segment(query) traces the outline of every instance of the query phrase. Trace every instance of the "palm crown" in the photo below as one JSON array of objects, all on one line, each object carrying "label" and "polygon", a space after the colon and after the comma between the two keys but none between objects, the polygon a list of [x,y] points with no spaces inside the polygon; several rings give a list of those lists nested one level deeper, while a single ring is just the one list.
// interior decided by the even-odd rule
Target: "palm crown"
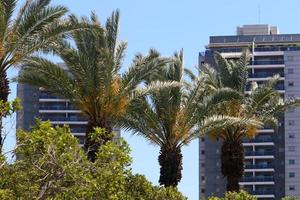
[{"label": "palm crown", "polygon": [[[19,10],[18,13],[14,14],[16,8],[17,0],[1,0],[0,3],[0,101],[7,102],[9,93],[9,81],[7,75],[7,70],[13,66],[17,66],[29,56],[38,51],[48,52],[54,49],[58,40],[68,35],[65,35],[71,31],[80,29],[87,26],[76,24],[71,24],[67,21],[61,19],[69,10],[63,6],[57,6],[49,5],[51,0],[26,0]],[[0,147],[3,142],[3,139],[1,134],[2,124],[2,115],[0,112]]]},{"label": "palm crown", "polygon": [[[160,69],[157,73],[154,73],[146,79],[146,84],[150,84],[154,81],[173,81],[180,82],[182,86],[169,89],[163,89],[150,93],[149,96],[139,98],[132,102],[127,113],[122,121],[122,126],[136,134],[140,135],[161,148],[160,152],[159,161],[161,167],[159,183],[167,186],[176,186],[181,178],[182,162],[181,147],[196,138],[200,136],[200,129],[205,128],[202,126],[197,126],[207,117],[212,115],[214,104],[222,101],[226,101],[232,95],[230,91],[220,89],[210,96],[208,96],[208,91],[205,84],[206,77],[201,75],[197,77],[190,71],[184,68],[183,57],[183,51],[174,55],[174,62],[168,63],[165,67]],[[185,81],[184,71],[190,77],[192,81]]]},{"label": "palm crown", "polygon": [[[83,115],[88,118],[87,133],[92,132],[95,127],[103,127],[109,133],[121,117],[125,112],[127,107],[133,99],[153,89],[158,88],[165,84],[153,84],[146,88],[142,89],[138,86],[147,75],[171,60],[161,57],[155,50],[151,50],[147,56],[137,55],[134,60],[131,67],[124,73],[120,75],[120,70],[122,63],[126,46],[125,42],[118,43],[119,13],[117,10],[108,19],[104,28],[99,22],[96,15],[93,12],[90,19],[83,18],[80,20],[73,16],[70,21],[76,24],[82,22],[93,25],[92,29],[84,31],[75,31],[72,35],[75,45],[74,47],[66,41],[61,41],[59,47],[55,52],[65,63],[64,67],[60,66],[40,57],[32,57],[23,64],[23,70],[19,77],[19,81],[41,87],[58,95],[67,98],[81,110]],[[86,147],[90,149],[91,155],[90,159],[94,160],[96,150],[92,150],[93,143],[87,136]],[[111,135],[107,135],[102,138],[106,141],[111,139]]]},{"label": "palm crown", "polygon": [[[215,56],[217,70],[203,65],[203,70],[207,77],[206,82],[208,88],[213,91],[222,88],[226,88],[236,94],[232,100],[216,105],[214,110],[220,117],[216,119],[207,118],[205,124],[206,129],[204,130],[211,138],[221,138],[223,142],[222,146],[221,161],[222,174],[227,177],[227,190],[239,190],[239,180],[242,175],[244,170],[243,165],[244,150],[242,145],[242,141],[245,137],[252,138],[258,134],[258,129],[267,126],[276,128],[279,115],[288,108],[296,106],[300,103],[296,100],[289,100],[284,102],[280,94],[276,91],[275,86],[278,81],[278,76],[272,77],[264,84],[257,88],[256,82],[252,83],[252,89],[247,93],[244,91],[248,83],[247,79],[248,75],[248,71],[247,67],[249,58],[248,52],[244,52],[239,60],[234,61],[225,59],[218,52]],[[224,126],[224,120],[231,123]]]}]

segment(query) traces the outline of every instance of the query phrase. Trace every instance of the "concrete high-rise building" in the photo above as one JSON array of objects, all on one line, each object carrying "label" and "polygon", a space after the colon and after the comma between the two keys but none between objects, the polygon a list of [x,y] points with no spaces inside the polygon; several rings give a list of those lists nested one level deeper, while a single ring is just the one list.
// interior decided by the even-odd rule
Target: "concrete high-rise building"
[{"label": "concrete high-rise building", "polygon": [[[245,173],[240,182],[241,187],[262,200],[280,199],[286,195],[300,197],[300,108],[288,111],[280,117],[277,131],[269,128],[261,129],[257,137],[253,139],[245,139],[243,144],[245,149]],[[246,25],[237,28],[237,34],[230,36],[211,36],[205,52],[199,54],[199,64],[205,62],[214,66],[213,56],[214,52],[220,52],[224,58],[233,59],[238,58],[241,54],[244,48],[248,48],[251,54],[252,58],[249,65],[249,87],[246,87],[245,92],[249,92],[251,82],[257,82],[258,85],[262,84],[270,77],[276,74],[280,74],[280,80],[275,88],[281,93],[284,98],[292,98],[300,97],[300,34],[279,34],[277,27],[266,25]],[[201,197],[207,197],[212,195],[221,196],[224,194],[226,182],[220,171],[220,149],[221,141],[216,142],[206,138],[201,138],[199,144],[199,149],[200,159],[199,164],[200,176],[199,180],[200,184],[199,192]]]},{"label": "concrete high-rise building", "polygon": [[[81,115],[81,111],[71,104],[69,100],[58,97],[45,90],[25,84],[17,83],[17,97],[21,99],[21,104],[23,107],[23,109],[17,112],[17,121],[16,125],[17,129],[23,129],[29,131],[32,126],[34,125],[37,118],[43,121],[49,120],[54,126],[61,125],[68,125],[70,128],[73,135],[78,138],[81,146],[85,143],[85,134],[87,121],[85,117]],[[120,135],[120,131],[118,128],[114,128],[114,132],[118,135]],[[60,67],[64,68],[63,63]]]}]

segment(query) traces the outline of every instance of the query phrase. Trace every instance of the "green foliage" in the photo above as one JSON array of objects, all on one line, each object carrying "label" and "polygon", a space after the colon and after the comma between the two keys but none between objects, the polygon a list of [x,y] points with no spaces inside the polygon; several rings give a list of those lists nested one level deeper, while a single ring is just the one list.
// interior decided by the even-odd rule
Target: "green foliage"
[{"label": "green foliage", "polygon": [[[38,122],[31,132],[27,132],[20,130],[17,132],[18,142],[15,152],[18,157],[17,162],[10,164],[5,162],[4,156],[0,157],[0,199],[86,199],[127,200],[182,200],[186,198],[174,188],[166,188],[153,186],[144,176],[132,174],[130,167],[131,161],[130,150],[126,142],[121,139],[116,142],[110,141],[100,147],[95,163],[89,162],[84,152],[78,145],[77,139],[71,134],[68,127],[59,127],[53,128],[49,122],[44,123]],[[98,135],[106,131],[105,130],[97,128]]]},{"label": "green foliage", "polygon": [[289,196],[282,198],[282,200],[299,200],[299,198],[290,196]]},{"label": "green foliage", "polygon": [[5,102],[1,100],[0,101],[0,116],[2,117],[6,117],[17,111],[22,109],[20,102],[20,99],[17,98],[11,102]]},{"label": "green foliage", "polygon": [[257,200],[257,198],[251,195],[244,191],[239,191],[241,192],[229,192],[225,193],[225,197],[221,198],[217,197],[211,197],[207,199],[209,200]]}]

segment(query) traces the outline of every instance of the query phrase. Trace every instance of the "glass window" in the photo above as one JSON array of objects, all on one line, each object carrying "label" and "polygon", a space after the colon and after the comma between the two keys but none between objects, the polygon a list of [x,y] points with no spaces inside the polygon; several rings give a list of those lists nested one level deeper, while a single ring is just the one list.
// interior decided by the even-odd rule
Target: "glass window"
[{"label": "glass window", "polygon": [[290,159],[289,162],[290,165],[294,165],[295,164],[295,160],[294,159]]},{"label": "glass window", "polygon": [[295,125],[295,121],[293,120],[289,120],[288,123],[289,126],[294,126]]},{"label": "glass window", "polygon": [[289,134],[289,138],[291,139],[295,138],[295,134],[291,134],[293,133]]},{"label": "glass window", "polygon": [[294,82],[293,81],[289,81],[288,84],[289,87],[293,87],[294,86]]},{"label": "glass window", "polygon": [[295,177],[295,172],[289,172],[289,177],[291,178]]},{"label": "glass window", "polygon": [[295,191],[293,190],[295,190],[295,186],[289,186],[289,190]]}]

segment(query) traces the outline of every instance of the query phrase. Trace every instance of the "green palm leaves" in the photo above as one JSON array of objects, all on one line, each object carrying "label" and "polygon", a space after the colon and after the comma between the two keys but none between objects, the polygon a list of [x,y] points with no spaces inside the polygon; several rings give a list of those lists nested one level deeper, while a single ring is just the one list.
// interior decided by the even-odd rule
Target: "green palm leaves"
[{"label": "green palm leaves", "polygon": [[[62,18],[67,14],[68,10],[66,7],[50,5],[51,0],[26,0],[26,1],[14,16],[14,12],[16,8],[17,0],[1,0],[0,3],[0,101],[7,102],[8,96],[10,91],[9,88],[9,81],[7,77],[7,70],[13,66],[18,66],[28,57],[37,52],[42,52],[47,53],[57,47],[57,41],[58,41],[65,37],[72,31],[84,28],[86,25],[72,24],[67,20]],[[1,121],[3,117],[0,112],[0,134],[1,134],[2,125]],[[2,138],[0,135],[0,145],[3,143]]]},{"label": "green palm leaves", "polygon": [[[119,26],[119,12],[115,11],[107,20],[105,26],[102,26],[93,12],[90,19],[83,18],[79,20],[73,16],[71,18],[73,23],[77,24],[83,23],[91,25],[91,29],[84,31],[75,31],[71,34],[75,44],[73,47],[67,40],[61,40],[58,44],[58,48],[54,51],[66,64],[62,66],[40,57],[31,57],[25,60],[22,66],[23,70],[19,78],[19,81],[41,87],[62,97],[70,99],[82,112],[86,116],[88,120],[87,138],[86,149],[90,152],[89,155],[90,160],[94,160],[97,147],[95,143],[90,141],[88,134],[93,131],[95,127],[105,128],[108,134],[112,131],[113,126],[115,126],[126,112],[127,108],[131,101],[161,87],[171,85],[173,83],[160,83],[158,82],[150,84],[145,87],[138,87],[147,76],[165,65],[170,59],[161,57],[155,50],[150,50],[147,56],[137,55],[129,69],[121,75],[120,71],[126,47],[124,42],[119,43],[117,39]],[[106,141],[111,139],[110,133],[102,139]]]},{"label": "green palm leaves", "polygon": [[227,60],[217,53],[215,57],[218,72],[204,65],[203,73],[205,73],[207,86],[212,92],[224,88],[236,94],[233,99],[218,105],[214,108],[218,115],[211,118],[207,118],[204,122],[204,127],[203,131],[213,138],[221,138],[223,142],[221,157],[222,171],[223,175],[227,178],[227,188],[230,192],[239,190],[239,182],[244,170],[243,166],[244,152],[242,144],[242,139],[246,137],[253,138],[258,134],[257,129],[267,126],[276,128],[278,114],[282,113],[285,109],[299,105],[299,101],[295,100],[290,100],[285,103],[280,95],[276,90],[275,86],[278,81],[277,75],[258,88],[256,83],[252,83],[252,89],[246,95],[244,91],[247,85],[248,70],[247,68],[249,57],[248,52],[244,52],[238,61]]}]

